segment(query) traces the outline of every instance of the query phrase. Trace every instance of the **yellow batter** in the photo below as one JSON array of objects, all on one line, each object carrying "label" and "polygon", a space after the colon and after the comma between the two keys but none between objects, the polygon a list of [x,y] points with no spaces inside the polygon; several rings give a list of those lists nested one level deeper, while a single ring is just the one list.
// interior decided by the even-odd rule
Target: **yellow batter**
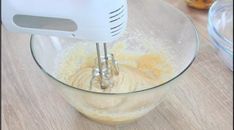
[{"label": "yellow batter", "polygon": [[[99,92],[118,93],[130,92],[133,91],[140,90],[156,86],[168,79],[168,76],[172,75],[172,68],[170,64],[166,61],[166,57],[161,54],[156,54],[152,53],[140,55],[129,54],[124,52],[120,53],[116,53],[115,58],[119,64],[119,75],[114,76],[112,80],[114,86],[104,91],[99,87],[92,87],[91,91]],[[63,60],[58,72],[58,77],[63,81],[72,86],[81,88],[82,89],[89,90],[90,86],[90,81],[92,77],[92,71],[95,65],[95,53],[90,55],[84,54],[84,51],[80,50],[76,50],[74,49],[67,54]],[[120,46],[117,46],[112,49],[114,52],[117,47],[120,52]]]},{"label": "yellow batter", "polygon": [[[172,65],[168,62],[165,54],[161,53],[153,53],[155,49],[153,49],[147,53],[129,52],[124,45],[124,43],[118,43],[110,50],[114,55],[119,67],[119,75],[114,76],[112,80],[114,84],[112,87],[104,91],[99,87],[93,87],[89,90],[90,86],[90,81],[92,77],[92,71],[95,65],[95,61],[96,53],[91,53],[81,46],[74,47],[64,54],[64,55],[60,60],[59,65],[57,71],[57,78],[62,81],[72,86],[86,90],[93,91],[97,92],[112,93],[124,93],[131,92],[153,87],[158,85],[162,83],[171,78],[173,74],[173,69]],[[141,93],[141,96],[129,94],[130,95],[104,95],[100,94],[85,93],[68,89],[64,87],[63,93],[69,102],[82,113],[91,119],[99,121],[104,123],[113,124],[131,121],[137,118],[142,116],[146,113],[153,109],[155,106],[162,98],[167,91],[168,87],[157,88],[157,91],[152,91],[145,93]]]}]

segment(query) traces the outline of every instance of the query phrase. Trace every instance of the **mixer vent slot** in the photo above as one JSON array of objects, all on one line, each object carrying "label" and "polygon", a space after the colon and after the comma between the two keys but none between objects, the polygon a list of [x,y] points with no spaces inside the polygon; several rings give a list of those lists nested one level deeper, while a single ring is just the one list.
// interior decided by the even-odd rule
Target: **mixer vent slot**
[{"label": "mixer vent slot", "polygon": [[110,19],[114,18],[120,15],[121,14],[123,14],[124,10],[124,8],[122,11],[117,14],[110,17]]},{"label": "mixer vent slot", "polygon": [[113,30],[117,28],[118,28],[122,27],[120,26],[124,24],[122,23],[116,26],[111,28],[111,30]]},{"label": "mixer vent slot", "polygon": [[123,8],[125,6],[122,5],[121,7],[114,11],[110,12],[110,14],[116,13],[117,12]]},{"label": "mixer vent slot", "polygon": [[124,15],[124,10],[125,12],[123,4],[121,7],[116,10],[109,13],[110,15],[109,20],[110,18],[110,23],[117,21],[123,17]]},{"label": "mixer vent slot", "polygon": [[113,37],[119,34],[121,29],[122,29],[122,25],[125,23],[122,23],[116,26],[111,28],[111,32],[112,36]]},{"label": "mixer vent slot", "polygon": [[116,21],[122,18],[123,16],[124,18],[124,14],[119,17],[115,19],[110,21],[111,23]]},{"label": "mixer vent slot", "polygon": [[[123,4],[121,7],[109,13],[110,15],[109,19],[111,20],[108,22],[113,23],[118,22],[120,19],[124,17],[124,14],[125,10]],[[113,37],[119,34],[122,28],[122,25],[125,23],[122,23],[120,24],[110,28],[112,37]]]},{"label": "mixer vent slot", "polygon": [[120,34],[120,32],[116,32],[118,33],[112,35],[112,37],[116,36],[116,35]]},{"label": "mixer vent slot", "polygon": [[117,32],[121,30],[123,28],[120,28],[111,32],[112,34]]}]

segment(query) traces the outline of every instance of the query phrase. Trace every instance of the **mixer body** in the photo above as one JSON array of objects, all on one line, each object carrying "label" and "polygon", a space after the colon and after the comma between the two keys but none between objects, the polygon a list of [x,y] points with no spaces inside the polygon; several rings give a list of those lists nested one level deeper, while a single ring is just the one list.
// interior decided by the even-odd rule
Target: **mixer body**
[{"label": "mixer body", "polygon": [[112,42],[119,38],[124,31],[126,27],[127,23],[127,0],[94,0],[90,1],[84,0],[26,0],[2,0],[2,21],[4,25],[9,31],[20,32],[24,32],[33,34],[50,35],[62,37],[73,37],[79,39],[88,41],[101,42]]},{"label": "mixer body", "polygon": [[[89,1],[85,0],[59,0],[61,1],[53,0],[3,0],[2,9],[3,14],[2,19],[4,25],[9,31],[24,32],[34,34],[48,35],[64,37],[71,37],[82,40],[89,41],[93,41],[90,43],[96,43],[97,53],[97,64],[93,69],[93,77],[90,83],[90,88],[92,88],[94,80],[100,82],[100,87],[105,89],[111,86],[110,77],[113,77],[112,72],[115,70],[117,70],[117,65],[116,61],[112,58],[108,58],[106,43],[113,42],[119,38],[126,28],[127,24],[128,11],[127,4],[127,0],[93,0]],[[104,55],[101,54],[99,47],[99,43],[104,43]],[[109,64],[109,60],[113,60],[111,64]],[[112,68],[116,68],[113,71]]]}]

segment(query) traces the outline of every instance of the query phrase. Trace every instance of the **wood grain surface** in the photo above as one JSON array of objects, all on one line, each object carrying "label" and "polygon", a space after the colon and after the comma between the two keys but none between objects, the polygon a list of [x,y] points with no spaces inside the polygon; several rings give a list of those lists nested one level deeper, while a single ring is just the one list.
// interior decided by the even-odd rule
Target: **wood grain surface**
[{"label": "wood grain surface", "polygon": [[166,0],[171,4],[179,9],[192,18],[199,32],[201,44],[198,57],[192,65],[184,75],[184,81],[181,86],[174,89],[162,103],[147,115],[133,123],[120,126],[108,126],[96,123],[87,119],[81,115],[62,98],[58,93],[54,92],[54,88],[50,86],[50,83],[47,78],[34,62],[30,52],[29,43],[30,36],[26,34],[8,32],[3,28],[1,29],[2,33],[2,80],[2,105],[1,114],[2,130],[109,130],[113,129],[130,130],[233,130],[233,90],[233,73],[223,63],[215,52],[211,45],[207,32],[207,11],[201,11],[193,9],[187,7],[184,0]]}]

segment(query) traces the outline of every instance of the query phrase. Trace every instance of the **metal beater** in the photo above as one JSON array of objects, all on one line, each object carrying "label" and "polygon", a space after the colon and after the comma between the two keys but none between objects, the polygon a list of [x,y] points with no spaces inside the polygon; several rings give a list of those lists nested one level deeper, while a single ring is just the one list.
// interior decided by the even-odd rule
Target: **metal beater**
[{"label": "metal beater", "polygon": [[104,53],[103,57],[100,52],[100,47],[99,43],[96,43],[96,49],[97,53],[96,66],[93,70],[92,74],[92,78],[90,82],[90,89],[92,89],[92,86],[97,83],[98,83],[101,89],[105,89],[109,88],[113,86],[113,84],[112,80],[113,76],[115,76],[119,74],[119,70],[117,61],[115,59],[113,54],[108,54],[107,50],[107,46],[106,43],[103,43]]}]

